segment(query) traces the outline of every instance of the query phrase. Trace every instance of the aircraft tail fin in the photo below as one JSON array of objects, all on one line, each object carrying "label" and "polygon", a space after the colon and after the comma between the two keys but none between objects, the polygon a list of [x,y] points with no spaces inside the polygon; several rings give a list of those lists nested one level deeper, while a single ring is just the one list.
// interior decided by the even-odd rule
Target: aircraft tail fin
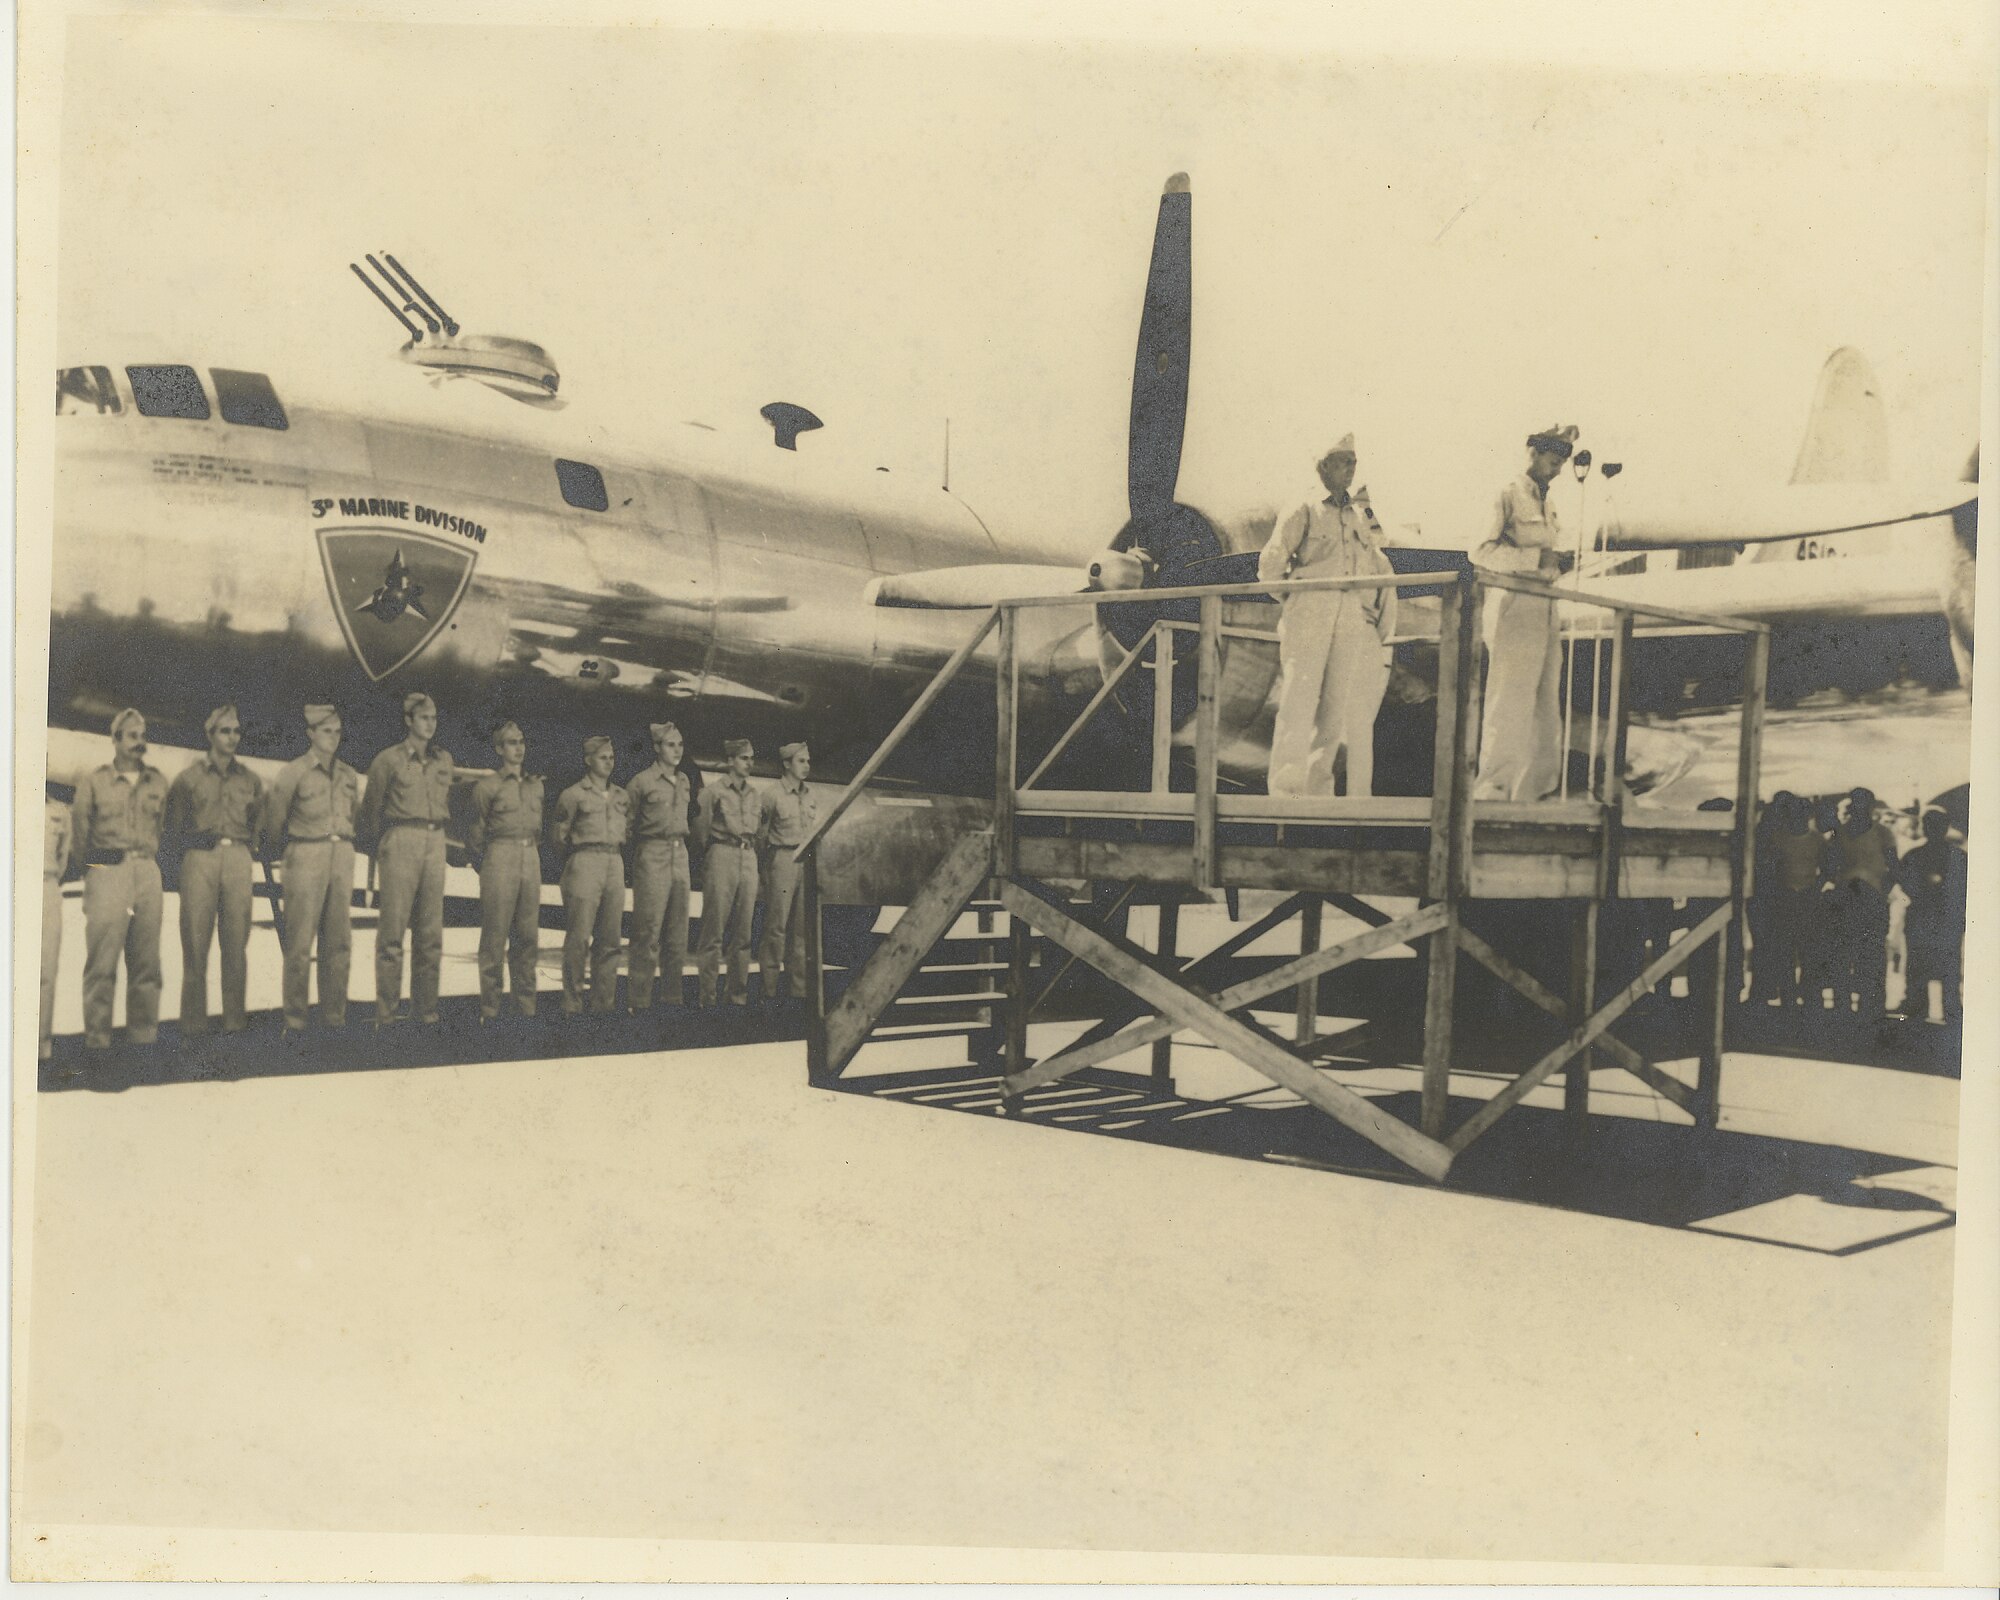
[{"label": "aircraft tail fin", "polygon": [[[1889,458],[1887,418],[1878,380],[1865,356],[1849,345],[1834,350],[1822,368],[1791,477],[1792,484],[1880,483],[1888,480]],[[1792,560],[1801,556],[1799,540],[1762,545],[1751,559],[1759,561]]]}]

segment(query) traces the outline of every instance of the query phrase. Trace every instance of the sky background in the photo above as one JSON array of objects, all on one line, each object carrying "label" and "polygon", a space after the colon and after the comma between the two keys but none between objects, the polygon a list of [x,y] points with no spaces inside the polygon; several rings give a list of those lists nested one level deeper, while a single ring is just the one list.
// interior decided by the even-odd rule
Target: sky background
[{"label": "sky background", "polygon": [[1765,70],[1657,72],[1302,49],[719,31],[681,28],[399,27],[183,16],[72,19],[66,56],[59,191],[57,332],[64,360],[122,362],[121,340],[143,332],[195,363],[241,360],[315,392],[378,381],[401,334],[345,268],[365,250],[394,250],[471,330],[534,338],[557,357],[566,392],[639,448],[690,418],[756,438],[764,401],[798,400],[828,422],[803,448],[934,481],[950,416],[953,485],[994,525],[1079,556],[1108,540],[1124,518],[1125,423],[1141,292],[1162,180],[1186,170],[1194,189],[1194,354],[1182,498],[1220,512],[1304,493],[1319,449],[1352,429],[1378,510],[1442,543],[1475,539],[1529,428],[1564,420],[1637,480],[1743,485],[1787,476],[1820,364],[1837,344],[1857,344],[1881,375],[1899,475],[1956,478],[1977,436],[1987,103],[1963,71],[1933,86]]}]

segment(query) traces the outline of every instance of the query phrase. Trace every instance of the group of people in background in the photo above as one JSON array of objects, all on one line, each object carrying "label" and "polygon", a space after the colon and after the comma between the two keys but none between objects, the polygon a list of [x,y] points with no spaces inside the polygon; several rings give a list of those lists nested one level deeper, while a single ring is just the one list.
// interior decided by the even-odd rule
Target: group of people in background
[{"label": "group of people in background", "polygon": [[1929,1019],[1931,983],[1941,986],[1941,1016],[1952,1023],[1962,1014],[1962,950],[1966,919],[1967,855],[1950,837],[1950,820],[1942,808],[1930,807],[1920,816],[1921,841],[1901,853],[1871,791],[1857,787],[1845,798],[1814,801],[1780,790],[1762,810],[1756,830],[1753,893],[1748,903],[1750,1003],[1881,1017],[1886,1011],[1893,892],[1903,895],[1904,994],[1900,1013],[1918,1020]]},{"label": "group of people in background", "polygon": [[[1397,589],[1356,587],[1292,590],[1281,597],[1279,694],[1268,775],[1272,795],[1334,795],[1337,759],[1344,750],[1346,796],[1372,794],[1374,727],[1391,675],[1390,643],[1397,624]],[[1489,595],[1483,626],[1488,662],[1476,797],[1533,802],[1557,793],[1562,775],[1560,640],[1555,600],[1544,595],[1498,588]],[[1325,492],[1281,515],[1259,559],[1258,581],[1269,584],[1395,575],[1367,489],[1351,489],[1359,458],[1351,432],[1326,449],[1315,466]],[[1574,449],[1578,428],[1562,424],[1528,435],[1526,469],[1498,493],[1487,538],[1471,555],[1480,570],[1550,582],[1565,565],[1560,527],[1548,488]]]},{"label": "group of people in background", "polygon": [[207,753],[170,781],[148,761],[144,715],[130,708],[111,719],[112,759],[83,777],[71,804],[47,803],[39,1053],[50,1058],[64,878],[83,876],[85,1049],[111,1046],[119,966],[125,968],[127,1040],[143,1046],[158,1040],[164,857],[178,862],[182,977],[179,1029],[184,1037],[207,1032],[210,954],[220,964],[221,1032],[246,1028],[247,953],[258,867],[270,878],[283,957],[282,1006],[287,1035],[308,1028],[315,963],[321,1024],[345,1024],[356,851],[371,857],[379,896],[374,970],[377,1026],[402,1021],[406,951],[410,1018],[420,1025],[438,1022],[447,850],[455,786],[471,780],[466,844],[480,888],[480,1019],[536,1014],[544,844],[558,857],[565,926],[561,1004],[565,1013],[613,1011],[629,874],[633,913],[626,1006],[684,1005],[693,853],[702,853],[702,911],[696,956],[698,1003],[748,1006],[751,929],[761,902],[763,997],[806,998],[805,926],[795,851],[817,823],[806,744],[785,744],[778,784],[752,784],[752,743],[726,740],[724,775],[704,786],[673,722],[651,725],[655,762],[619,785],[614,741],[599,733],[582,741],[585,775],[545,806],[545,780],[529,771],[526,735],[512,720],[494,730],[495,768],[466,775],[436,740],[439,712],[427,693],[404,696],[405,738],[376,755],[365,776],[341,758],[342,716],[330,703],[303,707],[307,749],[267,784],[238,757],[243,727],[233,704],[206,717]]}]

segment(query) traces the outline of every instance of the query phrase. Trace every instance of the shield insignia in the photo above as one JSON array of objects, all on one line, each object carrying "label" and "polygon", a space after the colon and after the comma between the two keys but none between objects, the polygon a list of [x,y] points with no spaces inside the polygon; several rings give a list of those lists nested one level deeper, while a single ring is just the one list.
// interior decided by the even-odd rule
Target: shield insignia
[{"label": "shield insignia", "polygon": [[371,526],[316,529],[322,561],[336,616],[354,656],[372,681],[381,681],[420,654],[448,623],[468,588],[478,552],[412,531]]}]

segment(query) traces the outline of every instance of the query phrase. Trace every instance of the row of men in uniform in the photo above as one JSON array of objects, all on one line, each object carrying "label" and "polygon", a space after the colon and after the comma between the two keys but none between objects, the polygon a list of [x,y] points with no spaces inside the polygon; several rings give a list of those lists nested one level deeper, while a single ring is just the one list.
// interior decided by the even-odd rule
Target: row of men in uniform
[{"label": "row of men in uniform", "polygon": [[[1397,590],[1358,586],[1286,593],[1281,600],[1279,694],[1267,782],[1273,795],[1333,795],[1337,754],[1344,749],[1347,795],[1372,794],[1374,727],[1391,675],[1390,641],[1397,626]],[[1508,589],[1488,595],[1483,626],[1488,665],[1475,794],[1482,799],[1536,801],[1557,793],[1561,776],[1560,637],[1554,600]],[[1325,495],[1302,503],[1280,518],[1258,561],[1260,583],[1394,575],[1366,488],[1350,490],[1359,461],[1353,433],[1337,440],[1315,464]],[[1497,494],[1487,538],[1471,555],[1475,567],[1550,582],[1565,566],[1561,529],[1548,490],[1579,436],[1576,426],[1562,424],[1528,435],[1526,469]]]},{"label": "row of men in uniform", "polygon": [[1942,809],[1931,807],[1920,817],[1921,841],[1899,854],[1893,831],[1878,816],[1876,797],[1866,788],[1855,788],[1843,804],[1830,798],[1817,802],[1780,790],[1763,809],[1756,829],[1754,891],[1747,906],[1751,1003],[1822,1010],[1829,990],[1836,1010],[1875,1018],[1885,1014],[1892,891],[1905,896],[1903,927],[1905,990],[1901,1011],[1922,1021],[1929,1016],[1929,984],[1939,982],[1945,1021],[1959,1017],[1968,876],[1967,853],[1950,838],[1950,819]]},{"label": "row of men in uniform", "polygon": [[[206,1032],[209,955],[219,953],[223,1032],[243,1030],[254,862],[281,862],[284,1028],[305,1029],[315,957],[321,1022],[342,1025],[348,994],[351,890],[357,848],[373,855],[379,895],[376,953],[377,1024],[398,1018],[407,944],[412,1013],[420,1024],[438,1020],[447,828],[457,766],[436,740],[437,706],[421,692],[404,697],[405,739],[376,755],[366,777],[339,758],[343,721],[331,704],[303,708],[309,748],[267,785],[237,757],[242,724],[234,706],[217,707],[205,721],[209,751],[170,782],[146,760],[145,717],[129,708],[112,719],[113,759],[84,777],[70,806],[48,802],[45,845],[40,1055],[50,1057],[64,877],[82,872],[86,951],[82,995],[87,1049],[111,1045],[118,965],[126,967],[128,1039],[140,1045],[156,1041],[161,983],[162,845],[180,858],[181,1032]],[[691,889],[690,842],[704,852],[698,998],[713,1005],[725,965],[728,1001],[747,1006],[750,934],[760,897],[766,922],[761,960],[767,998],[783,973],[795,999],[806,995],[803,910],[793,852],[816,823],[806,744],[784,745],[780,783],[752,785],[750,741],[725,741],[726,772],[694,793],[681,732],[670,722],[651,726],[656,762],[623,785],[614,782],[615,745],[603,734],[583,740],[586,775],[546,806],[544,779],[527,771],[523,730],[508,721],[493,734],[498,768],[473,782],[467,844],[480,881],[480,1017],[497,1018],[507,998],[521,1015],[535,1014],[543,838],[560,854],[564,912],[563,1011],[613,1009],[629,851],[634,913],[627,999],[632,1009],[683,1003]]]}]

